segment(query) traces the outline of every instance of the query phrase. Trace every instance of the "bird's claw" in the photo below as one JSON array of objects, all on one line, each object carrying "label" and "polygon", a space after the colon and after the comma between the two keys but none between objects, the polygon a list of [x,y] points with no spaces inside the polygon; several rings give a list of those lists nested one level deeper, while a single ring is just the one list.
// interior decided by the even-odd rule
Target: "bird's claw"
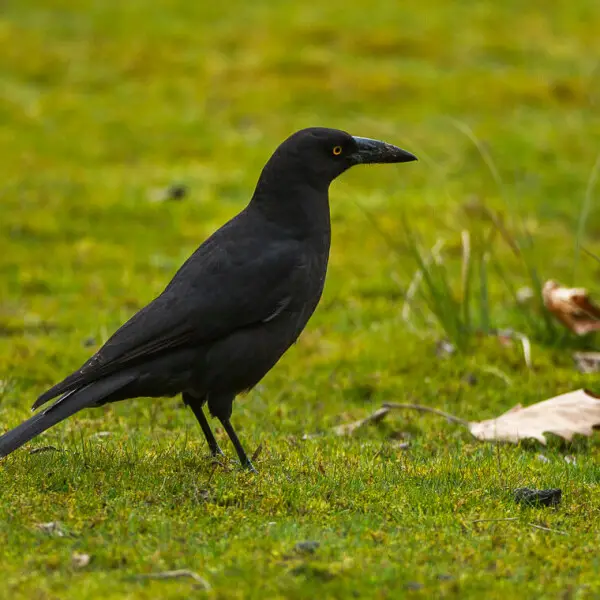
[{"label": "bird's claw", "polygon": [[258,472],[250,460],[251,459],[247,459],[246,461],[242,463],[242,468],[254,474],[258,474]]},{"label": "bird's claw", "polygon": [[211,456],[213,459],[224,458],[225,456],[224,452],[223,452],[219,446],[215,446],[217,447],[211,449]]}]

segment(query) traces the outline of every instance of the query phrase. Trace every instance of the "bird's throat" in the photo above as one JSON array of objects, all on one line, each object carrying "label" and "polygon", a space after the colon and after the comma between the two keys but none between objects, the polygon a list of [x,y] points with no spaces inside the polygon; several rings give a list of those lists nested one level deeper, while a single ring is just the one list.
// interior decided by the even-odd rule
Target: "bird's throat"
[{"label": "bird's throat", "polygon": [[264,216],[268,221],[297,238],[328,237],[330,232],[330,215],[328,190],[316,190],[308,186],[297,188],[293,186],[283,186],[274,191],[263,188],[258,185],[250,204]]}]

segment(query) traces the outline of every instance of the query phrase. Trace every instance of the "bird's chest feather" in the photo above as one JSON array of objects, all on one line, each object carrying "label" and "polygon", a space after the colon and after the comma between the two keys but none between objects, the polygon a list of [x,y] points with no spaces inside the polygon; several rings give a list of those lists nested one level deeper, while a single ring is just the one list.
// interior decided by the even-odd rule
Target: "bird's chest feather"
[{"label": "bird's chest feather", "polygon": [[303,291],[301,300],[298,304],[299,314],[299,326],[304,328],[304,326],[318,305],[320,299],[324,288],[326,278],[329,255],[329,246],[330,240],[328,232],[319,239],[319,245],[315,244],[312,249],[304,254],[301,269],[300,285]]}]

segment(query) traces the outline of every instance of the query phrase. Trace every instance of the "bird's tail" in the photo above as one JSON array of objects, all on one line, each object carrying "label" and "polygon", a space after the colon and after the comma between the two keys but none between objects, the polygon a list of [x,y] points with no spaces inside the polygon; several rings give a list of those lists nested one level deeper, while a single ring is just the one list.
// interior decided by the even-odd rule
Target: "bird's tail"
[{"label": "bird's tail", "polygon": [[0,458],[6,456],[46,430],[84,408],[100,404],[102,400],[106,401],[109,396],[133,381],[136,376],[120,374],[87,385],[64,395],[49,407],[35,415],[0,437]]}]

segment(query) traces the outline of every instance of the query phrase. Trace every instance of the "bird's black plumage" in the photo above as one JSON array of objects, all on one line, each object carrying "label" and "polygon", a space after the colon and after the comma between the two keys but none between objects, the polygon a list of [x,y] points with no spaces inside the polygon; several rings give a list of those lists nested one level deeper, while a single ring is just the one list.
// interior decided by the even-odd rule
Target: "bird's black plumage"
[{"label": "bird's black plumage", "polygon": [[312,128],[298,131],[281,144],[264,167],[251,200],[245,209],[212,235],[192,254],[160,295],[126,322],[82,367],[40,396],[33,406],[34,410],[57,396],[59,400],[0,438],[0,456],[5,456],[45,430],[83,408],[129,398],[181,395],[198,419],[213,454],[221,453],[202,410],[204,403],[222,423],[244,465],[252,467],[229,421],[235,396],[257,384],[298,337],[319,302],[324,286],[330,246],[329,185],[338,175],[357,163],[415,161],[414,155],[383,142],[353,136],[335,129]]}]

